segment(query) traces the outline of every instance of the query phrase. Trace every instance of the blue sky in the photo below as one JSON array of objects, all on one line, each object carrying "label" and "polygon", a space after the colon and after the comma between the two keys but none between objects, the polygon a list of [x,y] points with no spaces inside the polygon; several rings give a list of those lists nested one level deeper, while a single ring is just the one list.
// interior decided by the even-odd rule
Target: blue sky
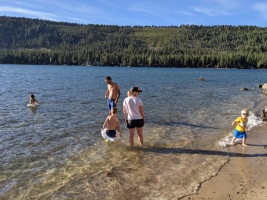
[{"label": "blue sky", "polygon": [[0,15],[3,16],[28,17],[26,18],[43,19],[61,22],[69,22],[83,24],[100,24],[126,26],[126,25],[135,26],[133,25],[149,26],[153,25],[158,26],[178,26],[186,24],[205,25],[253,25],[263,27],[267,27],[267,0],[0,0]]}]

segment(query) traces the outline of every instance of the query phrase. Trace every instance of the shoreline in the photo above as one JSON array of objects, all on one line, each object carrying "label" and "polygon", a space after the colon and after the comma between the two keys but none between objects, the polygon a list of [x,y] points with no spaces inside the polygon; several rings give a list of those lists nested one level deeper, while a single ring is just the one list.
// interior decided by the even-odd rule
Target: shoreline
[{"label": "shoreline", "polygon": [[[201,199],[218,200],[232,199],[233,200],[262,200],[267,199],[267,169],[267,126],[266,122],[262,124],[252,128],[249,132],[247,143],[248,147],[244,147],[241,143],[235,144],[237,145],[227,147],[229,154],[229,160],[219,171],[217,175],[202,183],[199,188],[196,194],[189,195],[181,198],[183,200],[197,200]],[[243,153],[243,156],[238,155]]]},{"label": "shoreline", "polygon": [[[0,65],[23,65],[42,66],[61,66],[72,67],[70,66],[79,67],[107,67],[118,68],[116,67],[123,68],[148,68],[155,69],[160,68],[164,69],[166,68],[189,69],[201,69],[206,70],[206,69],[225,70],[267,70],[267,68],[241,68],[231,67],[227,68],[221,67],[222,68],[213,67],[209,68],[203,67],[194,67],[182,66],[184,67],[176,66],[147,66],[140,66],[118,65],[86,65],[80,64],[82,65],[63,64],[41,64],[27,63],[29,64],[21,63],[22,64],[14,63],[0,63]],[[266,83],[267,82],[263,82],[258,85],[262,85]],[[256,85],[255,87],[257,87]]]}]

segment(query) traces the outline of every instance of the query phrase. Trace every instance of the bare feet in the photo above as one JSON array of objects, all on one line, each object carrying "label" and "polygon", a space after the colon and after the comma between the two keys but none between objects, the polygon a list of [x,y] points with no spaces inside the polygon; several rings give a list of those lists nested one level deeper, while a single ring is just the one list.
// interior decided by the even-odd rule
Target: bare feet
[{"label": "bare feet", "polygon": [[234,142],[231,142],[230,146],[231,145],[236,145],[238,143]]},{"label": "bare feet", "polygon": [[246,144],[242,144],[244,146],[248,146]]}]

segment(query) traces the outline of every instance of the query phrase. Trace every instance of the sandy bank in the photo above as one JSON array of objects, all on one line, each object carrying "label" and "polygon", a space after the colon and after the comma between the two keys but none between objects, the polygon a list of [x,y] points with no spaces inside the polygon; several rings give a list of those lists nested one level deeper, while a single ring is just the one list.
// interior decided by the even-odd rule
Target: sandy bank
[{"label": "sandy bank", "polygon": [[[229,162],[221,169],[217,176],[213,177],[209,180],[204,182],[201,186],[197,194],[196,194],[182,198],[184,200],[199,200],[201,199],[210,200],[267,200],[267,124],[255,127],[248,132],[247,147],[244,147],[240,144],[228,147],[230,158]],[[241,152],[243,156],[239,156]]]}]

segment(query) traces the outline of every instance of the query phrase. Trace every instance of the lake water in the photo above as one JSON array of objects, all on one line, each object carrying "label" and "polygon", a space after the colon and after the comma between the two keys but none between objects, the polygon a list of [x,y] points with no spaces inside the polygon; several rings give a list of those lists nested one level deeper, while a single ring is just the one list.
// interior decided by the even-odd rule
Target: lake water
[{"label": "lake water", "polygon": [[[267,70],[188,69],[168,68],[93,67],[69,66],[0,65],[0,199],[136,199],[176,199],[196,192],[201,183],[217,174],[219,170],[230,158],[227,149],[233,130],[232,121],[237,118],[244,107],[250,109],[249,128],[260,124],[259,119],[255,116],[266,101],[266,96],[262,95],[258,85],[267,82]],[[135,137],[135,147],[129,147],[129,135],[123,119],[122,108],[122,103],[128,89],[135,85],[140,87],[143,91],[140,95],[144,105],[146,123],[144,129],[144,147],[140,145]],[[114,82],[118,83],[122,93],[118,106],[118,116],[121,122],[123,136],[121,140],[114,144],[107,143],[101,138],[100,129],[108,114],[106,103],[104,96],[107,87],[104,80],[107,75],[111,76]],[[36,110],[28,107],[30,93],[34,93],[40,105]],[[199,81],[198,77],[204,77],[206,81]],[[248,91],[241,91],[240,88],[248,88]],[[250,135],[248,131],[248,144]]]}]

